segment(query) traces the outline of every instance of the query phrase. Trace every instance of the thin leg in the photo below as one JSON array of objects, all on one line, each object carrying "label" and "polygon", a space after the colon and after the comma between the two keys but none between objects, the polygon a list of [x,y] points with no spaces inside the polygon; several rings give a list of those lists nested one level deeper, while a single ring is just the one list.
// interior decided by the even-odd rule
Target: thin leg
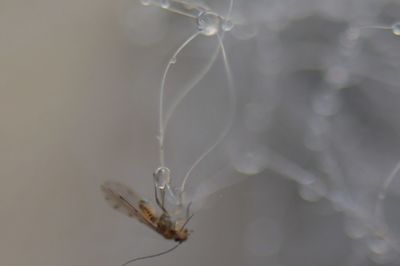
[{"label": "thin leg", "polygon": [[184,230],[185,228],[185,227],[194,215],[195,214],[193,214],[189,216],[185,221],[179,230],[180,231]]},{"label": "thin leg", "polygon": [[156,202],[159,207],[164,213],[168,214],[168,213],[164,206],[165,200],[165,190],[161,189],[160,191],[161,195],[161,203],[160,200],[157,190],[158,192],[156,185],[155,187],[155,198]]},{"label": "thin leg", "polygon": [[186,219],[189,219],[190,217],[190,208],[192,204],[192,202],[190,202],[187,207],[186,212]]}]

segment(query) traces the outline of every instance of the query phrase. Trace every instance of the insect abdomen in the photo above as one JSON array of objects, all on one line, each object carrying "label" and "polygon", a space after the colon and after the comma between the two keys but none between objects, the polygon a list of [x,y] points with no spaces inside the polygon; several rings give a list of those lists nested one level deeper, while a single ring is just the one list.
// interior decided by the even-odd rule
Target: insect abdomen
[{"label": "insect abdomen", "polygon": [[154,223],[156,223],[158,219],[157,218],[152,210],[151,210],[147,207],[145,202],[140,202],[140,204],[139,206],[142,212],[142,215],[147,219]]}]

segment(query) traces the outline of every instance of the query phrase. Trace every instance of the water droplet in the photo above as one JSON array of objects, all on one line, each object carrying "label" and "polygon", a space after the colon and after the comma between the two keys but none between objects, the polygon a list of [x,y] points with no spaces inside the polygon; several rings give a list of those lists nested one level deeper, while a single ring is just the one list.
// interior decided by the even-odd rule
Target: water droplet
[{"label": "water droplet", "polygon": [[375,237],[371,237],[367,242],[367,244],[370,250],[375,253],[378,254],[383,254],[387,252],[389,248],[389,244],[388,241],[383,238],[378,236],[373,236]]},{"label": "water droplet", "polygon": [[200,13],[197,19],[197,27],[199,31],[203,34],[207,36],[211,36],[217,34],[219,30],[220,26],[220,19],[218,15],[214,13],[210,12],[203,12],[201,13]]},{"label": "water droplet", "polygon": [[146,6],[150,5],[151,1],[152,0],[141,0],[141,4],[145,6]]},{"label": "water droplet", "polygon": [[370,251],[369,255],[370,259],[379,264],[386,264],[394,261],[398,256],[398,252],[395,250],[393,248],[394,243],[380,235],[374,235],[369,238],[368,238],[366,242],[368,247]]},{"label": "water droplet", "polygon": [[159,189],[164,189],[169,185],[170,181],[170,170],[166,167],[158,167],[160,168],[156,169],[155,173],[153,174],[155,186]]},{"label": "water droplet", "polygon": [[360,28],[350,27],[341,35],[339,41],[341,45],[344,49],[342,49],[341,53],[351,50],[355,47],[360,37]]},{"label": "water droplet", "polygon": [[354,217],[348,216],[346,216],[344,222],[345,231],[350,238],[357,239],[364,237],[367,233],[368,232],[368,228],[365,225],[362,220]]},{"label": "water droplet", "polygon": [[169,0],[161,0],[161,7],[165,9],[166,9],[170,7],[170,3]]},{"label": "water droplet", "polygon": [[[393,250],[392,251],[385,253],[379,254],[371,252],[369,255],[369,258],[377,264],[386,265],[393,262],[398,259],[398,252]],[[389,264],[392,265],[394,264]]]},{"label": "water droplet", "polygon": [[256,151],[257,152],[249,152],[242,154],[241,153],[235,161],[234,164],[235,169],[239,172],[248,175],[254,175],[259,173],[264,170],[267,164],[267,160],[266,155],[260,152]]},{"label": "water droplet", "polygon": [[225,20],[224,21],[222,25],[222,29],[225,31],[231,31],[233,29],[234,25],[231,20],[227,19]]},{"label": "water droplet", "polygon": [[394,35],[399,36],[400,36],[400,22],[397,22],[393,24],[391,28],[392,28],[392,31]]},{"label": "water droplet", "polygon": [[345,33],[345,35],[348,40],[353,40],[351,41],[357,40],[360,36],[360,29],[358,28],[350,27]]},{"label": "water droplet", "polygon": [[302,198],[307,201],[314,202],[315,202],[321,199],[326,193],[326,188],[324,184],[320,181],[319,180],[315,180],[315,181],[308,185],[300,185],[299,188],[299,193]]},{"label": "water droplet", "polygon": [[176,57],[172,57],[170,60],[171,65],[172,64],[175,64],[177,61]]}]

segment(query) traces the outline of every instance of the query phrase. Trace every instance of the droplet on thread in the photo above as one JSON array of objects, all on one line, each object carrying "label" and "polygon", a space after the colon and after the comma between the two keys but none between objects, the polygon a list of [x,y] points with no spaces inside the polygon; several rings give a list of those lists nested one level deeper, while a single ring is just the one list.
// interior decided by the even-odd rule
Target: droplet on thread
[{"label": "droplet on thread", "polygon": [[161,0],[161,7],[165,9],[166,9],[170,7],[170,3],[169,0]]},{"label": "droplet on thread", "polygon": [[349,40],[353,41],[357,40],[360,36],[360,29],[358,28],[350,27],[345,33],[345,37]]},{"label": "droplet on thread", "polygon": [[346,216],[344,222],[344,227],[347,234],[350,238],[354,239],[358,239],[363,237],[367,234],[368,230],[368,228],[364,225],[362,220],[351,216]]},{"label": "droplet on thread", "polygon": [[216,14],[212,12],[204,12],[200,13],[197,19],[197,27],[199,31],[203,34],[207,36],[211,36],[217,34],[219,30],[220,26],[220,17]]},{"label": "droplet on thread", "polygon": [[176,57],[172,57],[170,60],[171,65],[172,64],[175,64],[177,61]]},{"label": "droplet on thread", "polygon": [[393,24],[391,28],[392,28],[392,31],[394,35],[399,36],[400,36],[400,22],[397,22]]},{"label": "droplet on thread", "polygon": [[372,236],[366,240],[367,245],[370,251],[369,255],[370,259],[379,264],[385,264],[393,262],[398,256],[398,252],[396,252],[393,248],[393,244],[390,240],[378,235],[374,235]]},{"label": "droplet on thread", "polygon": [[225,20],[224,21],[222,25],[222,29],[225,31],[231,31],[233,29],[234,25],[231,20],[227,19]]},{"label": "droplet on thread", "polygon": [[326,188],[324,184],[320,181],[319,180],[315,180],[315,181],[308,185],[300,185],[299,188],[299,193],[302,198],[307,201],[314,202],[315,202],[321,199],[326,193]]},{"label": "droplet on thread", "polygon": [[159,189],[164,189],[169,186],[170,180],[170,170],[166,167],[159,167],[153,174],[155,186]]},{"label": "droplet on thread", "polygon": [[150,5],[151,1],[152,0],[141,0],[141,4],[145,6],[146,6]]},{"label": "droplet on thread", "polygon": [[383,254],[387,252],[389,248],[389,243],[384,238],[377,236],[372,236],[367,242],[367,244],[370,250],[375,253],[378,254]]},{"label": "droplet on thread", "polygon": [[235,160],[234,164],[234,168],[239,172],[248,175],[253,175],[257,174],[261,172],[266,168],[267,162],[267,158],[266,154],[261,153],[258,151],[254,151],[256,152],[249,152],[242,154]]}]

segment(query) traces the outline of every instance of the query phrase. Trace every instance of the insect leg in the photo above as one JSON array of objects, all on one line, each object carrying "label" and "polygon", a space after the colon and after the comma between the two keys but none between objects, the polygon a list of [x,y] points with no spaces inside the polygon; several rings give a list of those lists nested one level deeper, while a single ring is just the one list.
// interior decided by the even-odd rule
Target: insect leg
[{"label": "insect leg", "polygon": [[192,204],[192,202],[191,202],[187,205],[186,212],[186,219],[189,219],[190,215],[190,208]]},{"label": "insect leg", "polygon": [[195,214],[193,214],[189,216],[185,221],[181,227],[178,231],[182,231],[186,228],[185,227],[189,222],[194,215]]},{"label": "insect leg", "polygon": [[[156,202],[159,207],[164,213],[168,214],[168,213],[164,206],[165,200],[165,190],[163,189],[157,189],[157,187],[155,187],[155,198]],[[160,200],[158,191],[160,191],[161,197],[161,203]]]}]

